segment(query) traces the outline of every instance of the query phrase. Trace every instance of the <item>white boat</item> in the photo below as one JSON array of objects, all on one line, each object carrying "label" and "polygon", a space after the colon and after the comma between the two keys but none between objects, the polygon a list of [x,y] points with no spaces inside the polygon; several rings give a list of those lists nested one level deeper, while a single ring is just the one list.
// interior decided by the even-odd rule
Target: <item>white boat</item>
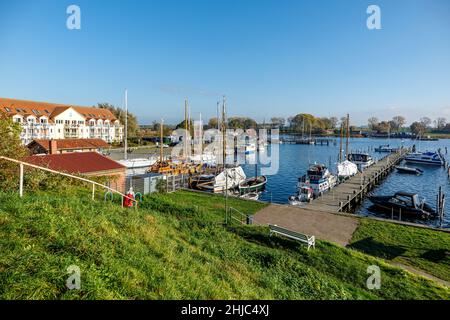
[{"label": "white boat", "polygon": [[356,164],[347,160],[337,164],[337,170],[338,178],[348,178],[358,173],[358,168]]},{"label": "white boat", "polygon": [[359,171],[363,171],[368,167],[374,164],[374,160],[373,159],[369,154],[365,153],[351,153],[347,155],[347,160],[357,165]]},{"label": "white boat", "polygon": [[238,187],[240,183],[246,180],[246,176],[241,166],[235,166],[237,167],[227,168],[217,175],[208,175],[204,177],[200,176],[199,179],[201,182],[196,184],[196,188],[207,191],[215,192],[223,192],[227,189],[234,189]]},{"label": "white boat", "polygon": [[123,165],[128,169],[145,168],[143,167],[147,168],[157,162],[156,158],[137,158],[133,159],[121,160],[116,161]]},{"label": "white boat", "polygon": [[298,183],[298,190],[297,194],[301,194],[303,186],[312,189],[313,197],[317,197],[321,195],[325,192],[332,188],[336,185],[337,180],[336,176],[332,175],[326,166],[322,164],[314,164],[308,169],[307,174],[299,178]]},{"label": "white boat", "polygon": [[255,200],[255,201],[259,199],[259,193],[255,192],[250,192],[252,193],[247,193],[240,196],[240,198],[242,198],[248,200]]},{"label": "white boat", "polygon": [[435,165],[442,166],[446,163],[445,162],[442,155],[438,152],[432,152],[428,151],[423,153],[422,152],[418,152],[409,154],[405,157],[405,161],[409,163],[423,164],[430,165]]},{"label": "white boat", "polygon": [[301,187],[300,187],[296,195],[290,196],[288,200],[290,205],[299,206],[303,205],[306,203],[310,202],[313,198],[313,191],[311,187],[305,185]]}]

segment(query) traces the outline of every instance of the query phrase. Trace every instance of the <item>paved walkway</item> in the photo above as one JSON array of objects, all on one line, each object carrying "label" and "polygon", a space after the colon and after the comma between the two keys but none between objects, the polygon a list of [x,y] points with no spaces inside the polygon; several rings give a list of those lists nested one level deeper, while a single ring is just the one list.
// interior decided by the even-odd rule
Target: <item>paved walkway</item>
[{"label": "paved walkway", "polygon": [[254,216],[255,223],[260,224],[275,224],[282,227],[308,235],[314,235],[316,238],[336,243],[343,246],[348,245],[351,240],[352,236],[358,225],[358,219],[348,216],[317,211],[290,206],[282,205],[272,204],[257,212]]}]

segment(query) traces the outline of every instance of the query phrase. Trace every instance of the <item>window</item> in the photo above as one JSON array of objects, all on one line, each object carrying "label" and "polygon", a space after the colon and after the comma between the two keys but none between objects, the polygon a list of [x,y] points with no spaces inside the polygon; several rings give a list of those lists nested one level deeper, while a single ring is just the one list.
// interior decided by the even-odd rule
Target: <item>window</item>
[{"label": "window", "polygon": [[47,123],[47,119],[43,118],[41,118],[40,121],[42,124],[46,124]]},{"label": "window", "polygon": [[3,108],[7,111],[5,112],[11,112],[11,109],[7,107]]},{"label": "window", "polygon": [[65,120],[65,124],[68,125],[70,124],[70,120]]},{"label": "window", "polygon": [[32,112],[37,115],[38,115],[41,113],[37,110],[33,109]]},{"label": "window", "polygon": [[63,120],[56,120],[56,124],[63,124]]},{"label": "window", "polygon": [[21,118],[17,118],[16,117],[15,122],[20,123],[21,123]]}]

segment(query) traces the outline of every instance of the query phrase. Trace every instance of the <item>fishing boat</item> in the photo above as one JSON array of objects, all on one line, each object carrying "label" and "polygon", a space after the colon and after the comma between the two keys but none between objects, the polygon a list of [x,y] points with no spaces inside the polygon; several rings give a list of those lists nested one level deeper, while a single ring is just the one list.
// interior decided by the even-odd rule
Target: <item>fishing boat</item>
[{"label": "fishing boat", "polygon": [[322,164],[314,164],[307,170],[307,174],[303,176],[298,179],[298,193],[300,193],[302,187],[308,187],[312,189],[314,197],[318,197],[336,185],[337,180],[336,176],[332,175],[326,166]]},{"label": "fishing boat", "polygon": [[226,168],[217,175],[207,174],[209,175],[201,175],[196,178],[198,180],[193,183],[196,188],[200,190],[213,192],[215,193],[219,192],[223,192],[228,189],[233,189],[238,187],[240,183],[244,182],[246,180],[246,176],[241,166]]},{"label": "fishing boat", "polygon": [[239,184],[239,190],[240,194],[244,194],[252,192],[258,192],[264,190],[265,186],[267,182],[267,177],[265,176],[257,176],[259,177],[254,177],[246,179]]},{"label": "fishing boat", "polygon": [[251,193],[247,193],[240,196],[240,198],[248,200],[255,200],[255,201],[259,199],[259,193],[257,192],[249,192]]},{"label": "fishing boat", "polygon": [[369,200],[373,203],[375,208],[388,213],[395,213],[400,214],[407,217],[423,219],[433,218],[436,216],[436,212],[427,204],[426,204],[425,200],[420,198],[418,194],[405,192],[398,192],[393,195],[385,196],[369,196]]},{"label": "fishing boat", "polygon": [[296,195],[290,196],[288,200],[290,205],[299,206],[303,205],[308,202],[312,201],[313,197],[314,197],[313,193],[313,189],[309,186],[303,185],[298,190]]},{"label": "fishing boat", "polygon": [[419,169],[420,168],[415,168],[404,166],[396,166],[397,171],[400,173],[412,174],[419,175],[423,174],[423,170]]},{"label": "fishing boat", "polygon": [[434,152],[428,151],[423,153],[421,152],[417,152],[409,154],[405,157],[405,161],[409,163],[423,164],[428,165],[435,165],[442,166],[446,163],[445,162],[442,155],[438,152]]},{"label": "fishing boat", "polygon": [[347,160],[357,165],[359,171],[363,171],[368,167],[374,164],[374,160],[373,159],[369,154],[365,153],[351,153],[347,155]]},{"label": "fishing boat", "polygon": [[398,148],[390,147],[390,145],[388,144],[386,145],[380,145],[380,146],[375,148],[374,150],[377,152],[382,153],[389,153],[396,152],[400,149]]}]

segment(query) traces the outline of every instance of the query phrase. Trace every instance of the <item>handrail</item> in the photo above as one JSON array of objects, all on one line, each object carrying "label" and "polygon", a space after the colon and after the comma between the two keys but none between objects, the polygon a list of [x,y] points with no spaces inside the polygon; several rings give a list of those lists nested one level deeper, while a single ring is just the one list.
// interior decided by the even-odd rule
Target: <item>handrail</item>
[{"label": "handrail", "polygon": [[7,161],[11,161],[12,162],[17,163],[23,166],[26,166],[38,169],[52,173],[57,174],[78,180],[89,183],[93,185],[93,195],[95,190],[95,185],[99,186],[112,192],[120,195],[124,198],[126,198],[132,201],[136,202],[136,206],[138,203],[138,201],[124,194],[119,191],[102,184],[95,181],[84,178],[66,173],[39,166],[22,161],[10,158],[4,156],[0,156],[0,160],[2,159]]}]

